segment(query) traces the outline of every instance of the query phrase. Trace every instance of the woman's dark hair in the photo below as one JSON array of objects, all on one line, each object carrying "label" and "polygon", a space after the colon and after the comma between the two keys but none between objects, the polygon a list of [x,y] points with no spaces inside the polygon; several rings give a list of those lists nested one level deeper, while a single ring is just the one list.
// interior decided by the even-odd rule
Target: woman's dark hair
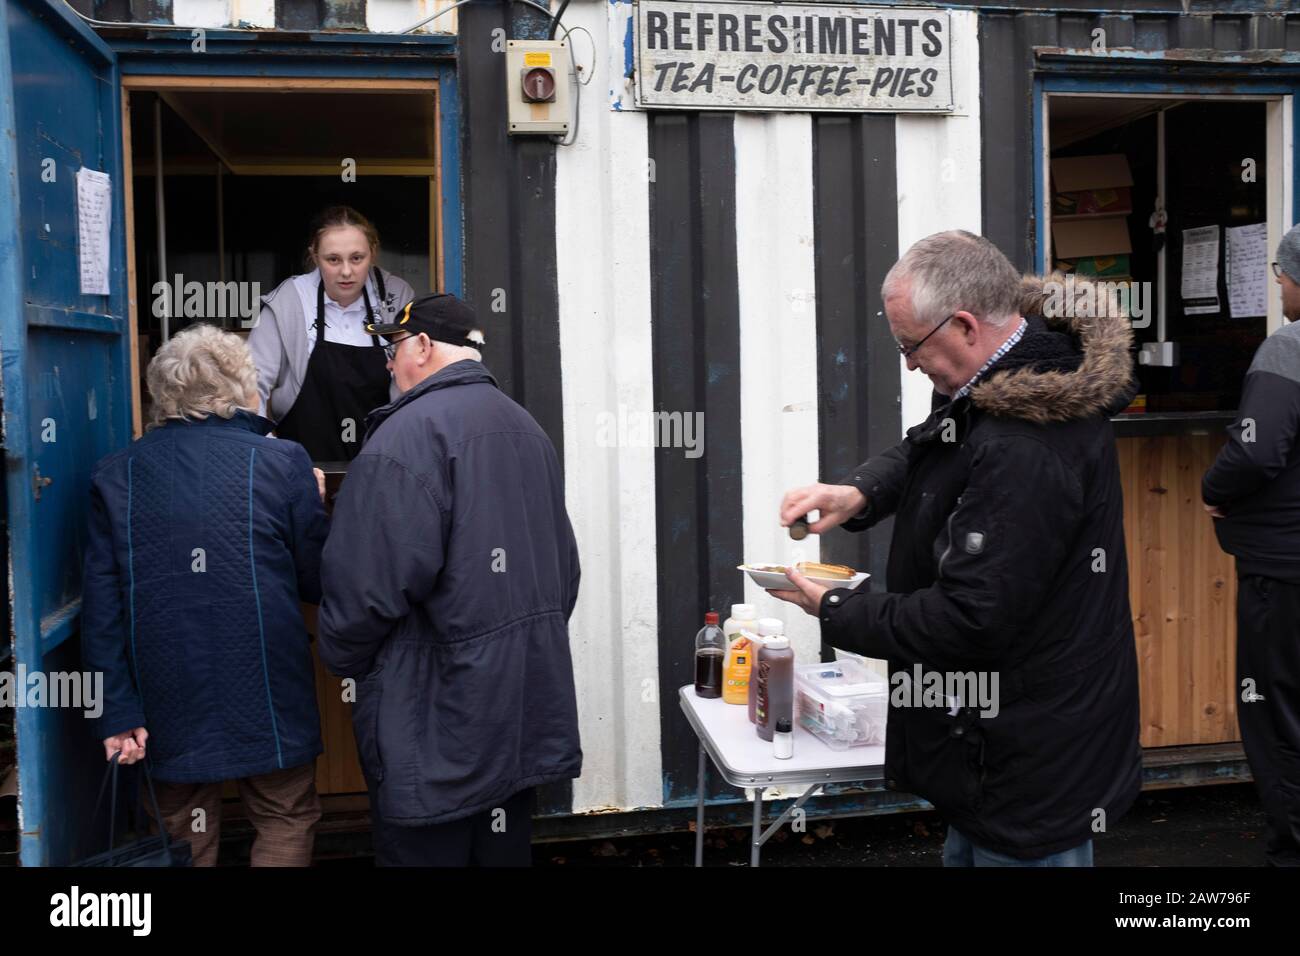
[{"label": "woman's dark hair", "polygon": [[353,208],[343,205],[328,207],[318,214],[311,224],[304,263],[308,271],[315,268],[314,256],[323,233],[331,228],[353,226],[361,230],[366,237],[373,258],[377,253],[379,245],[379,235],[371,222]]}]

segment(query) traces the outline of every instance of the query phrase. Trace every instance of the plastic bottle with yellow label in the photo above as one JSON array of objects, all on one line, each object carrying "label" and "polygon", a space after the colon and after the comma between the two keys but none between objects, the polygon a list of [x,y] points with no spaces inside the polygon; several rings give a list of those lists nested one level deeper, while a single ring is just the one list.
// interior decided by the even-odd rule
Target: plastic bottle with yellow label
[{"label": "plastic bottle with yellow label", "polygon": [[747,632],[741,631],[730,643],[724,668],[723,701],[730,704],[747,705],[749,692],[749,683],[752,671],[754,642]]}]

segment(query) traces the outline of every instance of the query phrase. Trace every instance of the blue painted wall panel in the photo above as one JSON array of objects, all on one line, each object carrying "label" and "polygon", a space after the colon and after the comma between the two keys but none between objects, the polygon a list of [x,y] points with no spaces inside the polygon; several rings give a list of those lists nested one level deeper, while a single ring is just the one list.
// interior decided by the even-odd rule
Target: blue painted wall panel
[{"label": "blue painted wall panel", "polygon": [[[5,255],[0,271],[0,343],[3,347],[7,514],[14,589],[12,611],[16,663],[33,672],[79,671],[79,654],[74,636],[90,468],[98,457],[130,440],[124,244],[121,227],[119,92],[115,59],[105,44],[62,4],[43,0],[4,0],[0,51],[0,165],[5,175],[0,201],[0,239]],[[24,706],[16,711],[21,819],[21,858],[25,865],[66,862],[88,851],[85,828],[77,823],[87,815],[102,761],[80,710]],[[76,171],[83,166],[109,173],[115,180],[110,253],[110,296],[81,295],[77,249]],[[38,470],[49,481],[37,495],[33,482]]]}]

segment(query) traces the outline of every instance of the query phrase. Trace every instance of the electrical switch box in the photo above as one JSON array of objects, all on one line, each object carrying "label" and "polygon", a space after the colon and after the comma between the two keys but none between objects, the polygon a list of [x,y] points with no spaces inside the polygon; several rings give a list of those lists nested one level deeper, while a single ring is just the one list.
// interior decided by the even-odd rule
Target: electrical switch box
[{"label": "electrical switch box", "polygon": [[570,128],[572,103],[570,75],[572,67],[569,47],[566,40],[509,40],[506,49],[507,118],[509,134],[567,134]]}]

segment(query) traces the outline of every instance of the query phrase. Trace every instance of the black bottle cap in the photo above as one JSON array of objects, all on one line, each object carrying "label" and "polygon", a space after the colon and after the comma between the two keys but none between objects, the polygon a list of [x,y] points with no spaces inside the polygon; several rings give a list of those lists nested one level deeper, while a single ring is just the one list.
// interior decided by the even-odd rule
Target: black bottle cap
[{"label": "black bottle cap", "polygon": [[781,718],[777,720],[775,727],[775,732],[780,733],[791,733],[792,731],[791,721],[786,718]]}]

